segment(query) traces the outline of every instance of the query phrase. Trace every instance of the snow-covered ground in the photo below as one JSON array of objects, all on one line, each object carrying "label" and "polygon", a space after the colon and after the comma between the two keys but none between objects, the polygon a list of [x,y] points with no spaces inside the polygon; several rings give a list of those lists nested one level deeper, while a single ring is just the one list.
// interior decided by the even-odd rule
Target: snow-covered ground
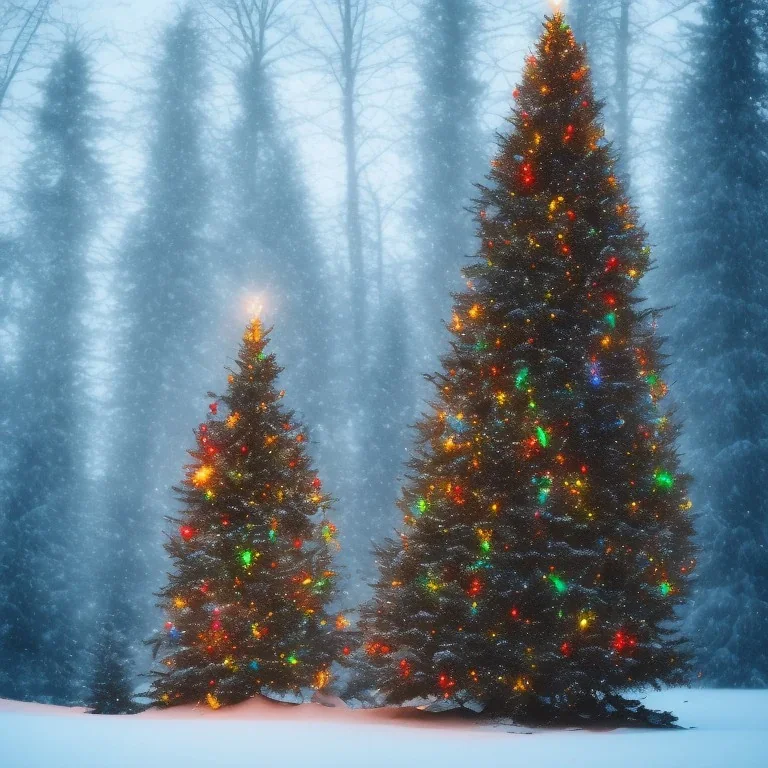
[{"label": "snow-covered ground", "polygon": [[315,704],[293,706],[255,700],[214,712],[206,707],[181,707],[162,712],[148,712],[135,716],[92,716],[73,709],[0,700],[0,767],[7,768],[292,768],[296,767],[419,768],[550,768],[665,768],[768,767],[768,691],[673,690],[646,695],[646,706],[674,710],[686,730],[619,729],[608,731],[566,730],[531,730],[500,723],[473,723],[465,718],[401,710],[353,710],[328,708]]}]

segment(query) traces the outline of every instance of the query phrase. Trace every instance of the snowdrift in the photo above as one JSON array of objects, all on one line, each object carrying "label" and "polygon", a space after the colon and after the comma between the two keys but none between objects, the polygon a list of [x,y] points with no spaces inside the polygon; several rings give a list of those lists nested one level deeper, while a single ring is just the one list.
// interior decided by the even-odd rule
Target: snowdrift
[{"label": "snowdrift", "polygon": [[592,768],[661,768],[668,766],[748,768],[765,765],[768,752],[768,691],[725,691],[676,689],[644,696],[646,706],[675,711],[683,730],[616,729],[612,730],[528,729],[503,720],[482,721],[454,713],[433,714],[410,709],[355,710],[311,704],[297,706],[257,699],[215,711],[205,707],[187,706],[129,716],[93,716],[80,709],[0,700],[0,767],[7,768],[197,768],[247,766],[262,768],[346,768],[400,768],[414,766],[433,768],[502,768],[565,768],[585,766]]}]

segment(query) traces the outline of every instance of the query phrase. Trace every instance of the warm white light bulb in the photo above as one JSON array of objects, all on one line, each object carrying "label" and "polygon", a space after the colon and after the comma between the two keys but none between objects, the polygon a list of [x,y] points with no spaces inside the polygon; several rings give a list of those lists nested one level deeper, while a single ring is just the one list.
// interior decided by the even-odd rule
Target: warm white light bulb
[{"label": "warm white light bulb", "polygon": [[258,295],[251,295],[246,298],[246,310],[249,318],[256,318],[261,317],[262,313],[264,310],[264,298],[262,293]]}]

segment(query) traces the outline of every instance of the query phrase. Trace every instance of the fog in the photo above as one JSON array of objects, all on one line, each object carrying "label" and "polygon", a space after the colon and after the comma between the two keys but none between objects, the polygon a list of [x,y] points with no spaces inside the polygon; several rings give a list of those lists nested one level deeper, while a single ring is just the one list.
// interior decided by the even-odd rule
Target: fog
[{"label": "fog", "polygon": [[[329,515],[339,528],[339,608],[351,609],[369,597],[378,573],[372,547],[403,527],[396,503],[415,437],[413,427],[434,392],[422,375],[437,371],[447,349],[452,293],[465,286],[459,269],[479,248],[470,207],[506,123],[524,61],[552,4],[543,0],[130,0],[91,2],[0,0],[0,382],[4,396],[0,428],[0,697],[79,704],[86,696],[104,626],[118,627],[137,691],[152,662],[144,644],[166,621],[154,603],[170,566],[164,550],[185,468],[214,393],[223,394],[243,330],[256,314],[271,331],[286,403],[306,429],[317,474],[336,501]],[[702,552],[700,586],[684,616],[698,654],[695,668],[706,685],[767,686],[768,656],[756,638],[768,628],[768,508],[760,490],[766,469],[764,367],[764,237],[756,225],[765,198],[765,87],[738,85],[746,70],[766,78],[763,2],[704,0],[572,0],[564,7],[578,39],[586,43],[609,138],[620,157],[620,172],[647,228],[658,268],[643,281],[642,292],[654,306],[677,306],[658,322],[669,343],[671,400],[683,417],[682,462],[697,480],[692,493],[702,535],[719,546]],[[741,13],[755,32],[754,48],[736,58],[723,32],[720,62],[701,39],[702,7],[711,33]],[[713,112],[739,115],[737,138],[706,109],[710,83]],[[741,159],[709,167],[699,161],[713,153]],[[747,275],[726,275],[741,258],[753,260]],[[724,584],[729,561],[738,575]]]}]

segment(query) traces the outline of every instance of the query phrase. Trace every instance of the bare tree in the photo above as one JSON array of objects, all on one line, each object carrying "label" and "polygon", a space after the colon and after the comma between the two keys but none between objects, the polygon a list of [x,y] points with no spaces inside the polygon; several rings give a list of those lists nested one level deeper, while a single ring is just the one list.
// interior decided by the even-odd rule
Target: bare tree
[{"label": "bare tree", "polygon": [[280,54],[280,45],[291,31],[286,11],[286,0],[198,0],[211,26],[211,31],[217,43],[217,64],[228,72],[235,85],[239,116],[233,136],[234,148],[237,158],[232,167],[241,201],[249,209],[244,212],[245,219],[254,222],[255,207],[263,203],[264,179],[257,171],[260,165],[260,154],[266,146],[280,140],[281,135],[271,74],[272,66]]},{"label": "bare tree", "polygon": [[342,132],[345,151],[346,175],[346,235],[350,274],[350,290],[352,299],[353,321],[355,327],[363,328],[365,323],[366,293],[364,265],[362,223],[360,207],[360,181],[358,165],[359,156],[357,115],[358,81],[367,38],[369,0],[327,0],[324,8],[315,0],[310,0],[332,43],[331,51],[322,51],[341,93]]},{"label": "bare tree", "polygon": [[10,86],[24,68],[41,27],[47,19],[53,0],[20,0],[16,2],[4,0],[0,13],[0,112],[2,111]]},{"label": "bare tree", "polygon": [[607,95],[609,128],[614,136],[623,174],[628,179],[631,162],[635,157],[633,119],[639,111],[646,117],[661,110],[670,62],[674,59],[676,47],[669,30],[686,10],[698,4],[701,0],[666,0],[662,2],[639,3],[635,0],[571,0],[569,16],[573,23],[574,32],[579,41],[587,44],[599,92]]},{"label": "bare tree", "polygon": [[[406,54],[393,44],[402,34],[402,25],[392,23],[398,12],[393,6],[371,0],[309,0],[327,36],[327,40],[322,44],[307,43],[308,47],[322,59],[340,95],[341,136],[345,159],[345,231],[350,274],[350,296],[353,327],[363,329],[367,320],[368,296],[366,277],[364,226],[362,204],[361,176],[376,158],[380,157],[397,138],[377,134],[376,118],[363,125],[361,116],[366,107],[365,101],[373,94],[379,96],[388,88],[395,88],[392,82],[377,82],[377,76],[385,74],[394,81],[393,74]],[[378,140],[373,158],[362,159],[361,150],[369,139]]]},{"label": "bare tree", "polygon": [[296,31],[288,22],[287,0],[197,0],[205,15],[211,23],[213,32],[219,41],[230,53],[234,63],[230,62],[224,64],[237,71],[241,69],[243,59],[263,70],[278,58],[276,52],[286,38]]},{"label": "bare tree", "polygon": [[615,64],[616,133],[616,142],[624,171],[629,158],[629,146],[631,125],[630,108],[630,69],[629,65],[630,49],[630,7],[632,0],[620,0],[619,9],[619,17],[617,25]]},{"label": "bare tree", "polygon": [[286,366],[285,380],[292,391],[300,392],[302,413],[313,424],[323,424],[327,414],[326,388],[331,347],[329,327],[332,322],[326,255],[317,236],[317,227],[298,148],[285,124],[283,90],[286,61],[296,60],[298,7],[295,0],[198,0],[209,22],[216,63],[226,71],[228,82],[234,86],[235,116],[226,146],[228,179],[226,185],[229,202],[225,252],[228,284],[252,286],[269,294],[270,310],[280,305],[282,318],[273,342]]}]

